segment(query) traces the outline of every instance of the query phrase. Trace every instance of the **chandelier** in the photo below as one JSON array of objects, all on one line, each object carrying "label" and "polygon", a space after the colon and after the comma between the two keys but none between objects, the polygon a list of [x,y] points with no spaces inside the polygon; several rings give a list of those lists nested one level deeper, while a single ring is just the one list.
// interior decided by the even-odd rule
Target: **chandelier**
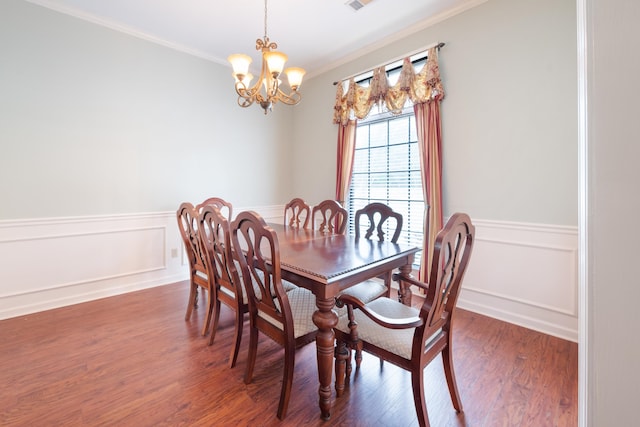
[{"label": "chandelier", "polygon": [[238,104],[242,107],[247,107],[256,102],[263,108],[265,116],[272,108],[273,104],[281,102],[287,105],[294,105],[300,102],[301,96],[299,90],[305,70],[301,68],[293,67],[285,69],[290,90],[288,94],[282,91],[281,81],[279,77],[283,70],[287,57],[284,53],[275,51],[277,44],[269,40],[267,33],[267,0],[265,0],[264,15],[264,38],[256,40],[256,50],[262,51],[262,65],[259,78],[254,85],[250,86],[253,76],[249,71],[249,66],[252,60],[247,54],[234,54],[229,56],[228,60],[233,68],[233,75],[235,79],[235,89],[238,95]]}]

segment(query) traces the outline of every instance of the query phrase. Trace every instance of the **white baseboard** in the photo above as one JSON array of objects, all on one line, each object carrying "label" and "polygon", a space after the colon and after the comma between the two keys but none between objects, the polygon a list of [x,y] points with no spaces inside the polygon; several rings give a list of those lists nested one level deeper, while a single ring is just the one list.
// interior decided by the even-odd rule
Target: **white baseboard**
[{"label": "white baseboard", "polygon": [[[0,271],[0,319],[13,317],[184,280],[188,278],[188,268],[174,212],[160,212],[101,216],[0,221],[0,257],[3,267]],[[477,220],[473,220],[476,226],[476,244],[459,299],[459,307],[577,342],[577,228]],[[282,222],[283,205],[236,208],[237,212],[248,209],[256,210],[269,222]]]}]

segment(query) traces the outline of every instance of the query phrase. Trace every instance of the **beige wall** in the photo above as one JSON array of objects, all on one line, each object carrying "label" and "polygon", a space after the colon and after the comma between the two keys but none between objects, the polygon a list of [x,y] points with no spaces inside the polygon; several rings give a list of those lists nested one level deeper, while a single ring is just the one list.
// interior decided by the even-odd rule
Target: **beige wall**
[{"label": "beige wall", "polygon": [[479,219],[577,226],[577,139],[576,22],[575,2],[571,0],[491,0],[481,5],[310,79],[304,85],[304,102],[295,109],[295,139],[293,143],[297,175],[308,179],[296,181],[295,193],[312,200],[333,197],[334,187],[325,184],[335,182],[335,149],[337,130],[331,123],[335,92],[334,81],[436,42],[446,42],[440,54],[440,65],[446,93],[442,106],[443,124],[443,182],[445,215],[459,210]]},{"label": "beige wall", "polygon": [[291,193],[289,179],[291,108],[279,108],[267,118],[258,107],[247,110],[237,107],[229,68],[216,64],[19,0],[2,0],[0,7],[0,219],[10,219],[165,211],[174,210],[182,200],[198,201],[212,195],[225,197],[237,205],[269,204],[286,199]]},{"label": "beige wall", "polygon": [[[237,107],[227,68],[18,0],[10,0],[0,3],[0,51],[7,66],[0,67],[0,199],[0,219],[164,211],[174,209],[178,202],[218,194],[242,205],[273,205],[301,195],[311,202],[334,196],[336,128],[331,122],[335,80],[438,40],[447,43],[439,59],[447,93],[443,108],[445,214],[461,209],[480,219],[572,226],[577,224],[577,130],[575,60],[575,7],[571,0],[493,0],[305,81],[302,103],[294,108],[278,108],[266,118],[258,108],[246,110]],[[238,167],[228,159],[243,159]]]}]

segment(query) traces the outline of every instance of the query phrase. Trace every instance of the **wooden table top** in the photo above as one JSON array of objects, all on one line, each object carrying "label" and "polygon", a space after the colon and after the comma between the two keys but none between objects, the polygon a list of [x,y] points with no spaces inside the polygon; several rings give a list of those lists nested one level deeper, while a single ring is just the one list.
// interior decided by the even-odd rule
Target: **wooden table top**
[{"label": "wooden table top", "polygon": [[411,255],[420,250],[416,247],[372,240],[346,235],[327,234],[311,230],[291,228],[280,224],[268,224],[275,230],[278,237],[283,277],[296,283],[316,291],[317,285],[329,286],[328,293],[335,294],[340,290],[360,282],[365,279],[405,264],[407,256]]}]

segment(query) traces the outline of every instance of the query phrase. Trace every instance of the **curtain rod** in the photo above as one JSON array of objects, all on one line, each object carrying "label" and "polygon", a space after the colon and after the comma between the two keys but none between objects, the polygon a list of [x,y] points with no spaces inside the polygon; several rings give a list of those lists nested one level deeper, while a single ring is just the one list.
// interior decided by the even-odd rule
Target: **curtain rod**
[{"label": "curtain rod", "polygon": [[388,65],[403,59],[409,57],[428,51],[431,47],[436,47],[438,50],[445,46],[445,42],[438,42],[440,43],[435,43],[424,48],[419,49],[405,54],[383,63],[359,72],[353,74],[341,79],[341,80],[333,82],[333,85],[336,85],[340,82],[351,79],[353,77],[372,71],[377,68]]}]

